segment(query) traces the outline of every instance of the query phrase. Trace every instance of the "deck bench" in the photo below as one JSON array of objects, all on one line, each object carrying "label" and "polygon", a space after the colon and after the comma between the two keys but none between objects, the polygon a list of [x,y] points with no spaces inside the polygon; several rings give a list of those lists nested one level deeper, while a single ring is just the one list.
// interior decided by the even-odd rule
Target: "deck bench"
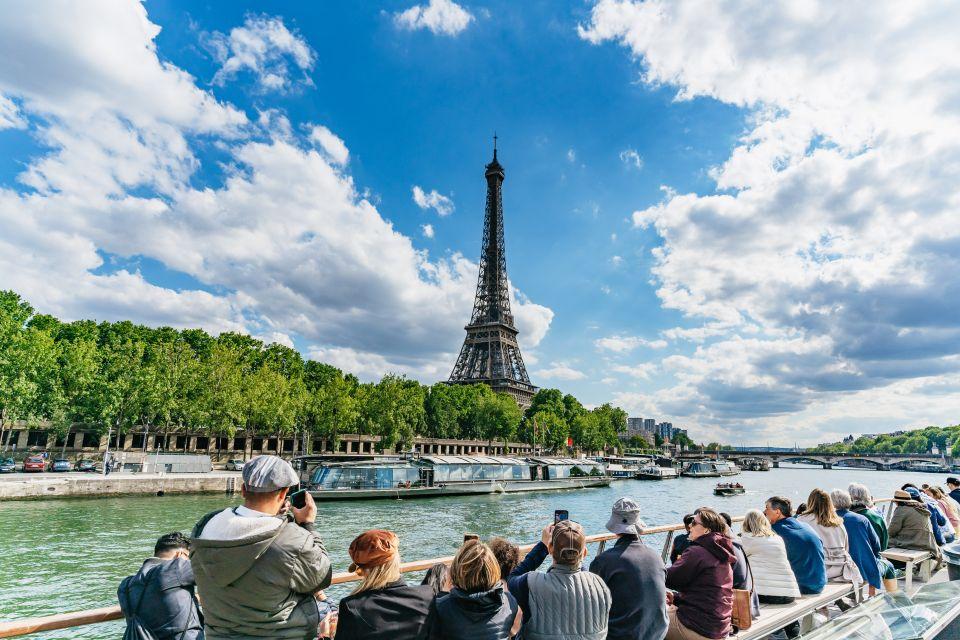
[{"label": "deck bench", "polygon": [[908,596],[911,594],[914,566],[920,562],[920,577],[923,582],[927,582],[930,580],[932,557],[930,551],[920,550],[915,550],[896,548],[889,548],[881,552],[881,556],[888,560],[902,562],[906,564],[904,580],[904,588]]},{"label": "deck bench", "polygon": [[735,635],[731,636],[731,640],[753,640],[765,637],[794,622],[805,618],[817,610],[826,606],[843,597],[854,594],[854,586],[850,583],[828,583],[820,594],[805,595],[788,604],[760,604],[760,616],[754,620],[750,629],[741,631]]}]

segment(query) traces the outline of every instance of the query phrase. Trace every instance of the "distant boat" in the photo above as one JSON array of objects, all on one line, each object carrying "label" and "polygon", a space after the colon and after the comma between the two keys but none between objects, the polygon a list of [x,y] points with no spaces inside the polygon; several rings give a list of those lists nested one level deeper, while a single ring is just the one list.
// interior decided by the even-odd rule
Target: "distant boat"
[{"label": "distant boat", "polygon": [[600,456],[592,459],[595,461],[603,464],[607,475],[613,480],[620,480],[633,479],[636,475],[642,463],[647,462],[644,459],[613,456]]},{"label": "distant boat", "polygon": [[515,458],[484,456],[425,456],[411,459],[392,457],[375,458],[360,461],[332,462],[323,461],[309,473],[309,480],[303,483],[316,501],[385,498],[411,498],[541,491],[609,486],[610,480],[600,463],[584,459],[562,458]]},{"label": "distant boat", "polygon": [[949,473],[950,469],[943,465],[927,461],[921,461],[917,462],[913,462],[905,464],[906,470],[914,472],[937,473]]},{"label": "distant boat", "polygon": [[714,494],[718,496],[729,496],[743,494],[745,493],[745,488],[739,483],[718,483],[714,489]]},{"label": "distant boat", "polygon": [[718,461],[702,460],[688,463],[682,470],[681,475],[687,477],[716,477],[736,475],[742,472],[736,465],[728,461]]},{"label": "distant boat", "polygon": [[680,477],[677,469],[670,467],[663,467],[655,465],[649,465],[641,468],[635,473],[635,478],[641,480],[657,480],[674,479]]}]

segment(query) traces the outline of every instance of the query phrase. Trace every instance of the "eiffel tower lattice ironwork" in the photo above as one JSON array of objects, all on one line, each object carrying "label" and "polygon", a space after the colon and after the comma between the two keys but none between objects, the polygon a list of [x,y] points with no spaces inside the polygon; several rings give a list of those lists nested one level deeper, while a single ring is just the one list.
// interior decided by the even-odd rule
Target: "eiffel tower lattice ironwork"
[{"label": "eiffel tower lattice ironwork", "polygon": [[501,189],[504,178],[504,169],[497,159],[496,136],[494,136],[494,150],[492,162],[486,165],[487,193],[481,258],[475,300],[470,322],[465,328],[467,334],[459,355],[448,382],[452,384],[466,384],[487,383],[494,391],[510,393],[522,408],[529,405],[538,388],[530,383],[517,340],[518,331],[511,313],[505,257]]}]

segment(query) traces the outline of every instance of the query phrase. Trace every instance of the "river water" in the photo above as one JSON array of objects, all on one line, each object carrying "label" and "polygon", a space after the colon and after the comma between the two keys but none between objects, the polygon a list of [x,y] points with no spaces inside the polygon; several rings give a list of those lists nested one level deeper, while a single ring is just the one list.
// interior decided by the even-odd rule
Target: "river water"
[{"label": "river water", "polygon": [[[877,497],[888,497],[905,482],[943,484],[945,475],[848,469],[825,470],[798,466],[762,472],[744,472],[735,478],[748,489],[744,495],[717,498],[712,492],[717,480],[711,478],[658,481],[615,481],[607,488],[557,492],[430,499],[320,503],[317,524],[338,572],[349,565],[347,550],[351,539],[368,528],[388,528],[400,535],[403,560],[407,561],[453,554],[464,532],[475,532],[485,538],[497,534],[519,543],[538,540],[540,529],[552,520],[554,509],[564,509],[590,533],[602,533],[613,501],[627,495],[640,502],[643,518],[649,526],[676,523],[698,506],[708,505],[737,516],[762,505],[768,496],[780,494],[802,503],[811,489],[845,487],[851,482],[864,482]],[[206,512],[239,503],[239,498],[218,495],[104,498],[0,503],[0,620],[52,614],[116,604],[116,587],[123,577],[135,572],[144,558],[150,556],[158,535],[178,530],[189,533],[194,523]],[[37,635],[44,638],[120,638],[123,624],[117,622]],[[327,593],[342,597],[348,588],[342,586]],[[648,541],[659,550],[663,537]]]}]

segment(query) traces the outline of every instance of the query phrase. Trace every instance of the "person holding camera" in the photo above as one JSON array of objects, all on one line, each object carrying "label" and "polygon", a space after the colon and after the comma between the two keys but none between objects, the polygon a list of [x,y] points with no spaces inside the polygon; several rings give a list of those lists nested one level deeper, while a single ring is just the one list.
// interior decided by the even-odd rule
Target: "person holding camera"
[{"label": "person holding camera", "polygon": [[245,464],[242,472],[244,505],[207,514],[193,527],[191,563],[204,609],[206,640],[217,640],[256,637],[280,639],[313,640],[330,609],[319,592],[331,583],[332,573],[330,560],[320,536],[314,529],[316,506],[309,493],[305,493],[304,507],[290,506],[287,497],[290,488],[300,482],[290,463],[276,456],[261,455]]},{"label": "person holding camera", "polygon": [[[585,533],[578,523],[568,520],[562,520],[553,525],[548,525],[542,530],[541,539],[511,574],[508,583],[510,593],[515,597],[523,612],[522,637],[526,640],[599,640],[607,637],[611,602],[610,590],[600,577],[582,569],[582,562],[587,553]],[[548,555],[552,555],[553,563],[546,573],[536,571]]]}]

